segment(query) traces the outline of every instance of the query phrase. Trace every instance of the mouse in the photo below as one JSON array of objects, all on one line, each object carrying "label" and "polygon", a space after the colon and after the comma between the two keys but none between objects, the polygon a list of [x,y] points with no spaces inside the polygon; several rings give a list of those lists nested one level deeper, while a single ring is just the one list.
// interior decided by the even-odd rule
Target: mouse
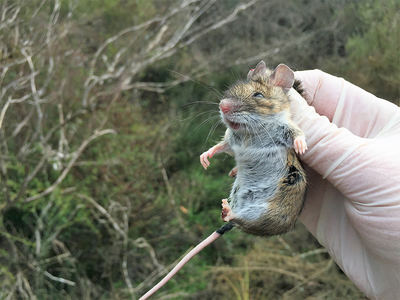
[{"label": "mouse", "polygon": [[227,128],[222,140],[207,151],[200,155],[200,162],[206,170],[210,164],[210,158],[219,153],[227,153],[233,156],[237,166],[230,171],[229,175],[235,178],[229,197],[221,201],[222,209],[221,216],[223,221],[232,223],[238,228],[247,233],[260,236],[270,236],[284,233],[290,231],[294,226],[298,216],[302,210],[307,183],[305,172],[297,156],[303,154],[308,149],[304,133],[290,118],[290,103],[287,93],[294,85],[299,90],[299,83],[295,84],[294,73],[286,64],[280,64],[272,71],[268,69],[264,61],[260,61],[255,68],[250,70],[247,76],[247,80],[239,81],[228,88],[219,104],[219,108],[222,121]]},{"label": "mouse", "polygon": [[260,61],[255,68],[248,71],[247,80],[236,82],[227,90],[219,104],[221,119],[227,128],[223,140],[200,155],[200,162],[206,170],[210,164],[210,160],[214,155],[225,152],[235,157],[236,165],[228,174],[235,179],[228,199],[222,199],[222,208],[221,217],[226,223],[202,241],[179,261],[177,265],[154,286],[142,296],[138,300],[146,300],[161,288],[190,260],[202,250],[219,238],[225,233],[236,227],[247,233],[260,236],[269,236],[285,233],[292,229],[303,206],[307,182],[304,170],[297,156],[305,153],[307,146],[304,133],[290,118],[290,103],[287,93],[293,87],[302,95],[301,83],[294,80],[294,72],[287,66],[281,63],[272,71],[267,68],[264,61]]}]

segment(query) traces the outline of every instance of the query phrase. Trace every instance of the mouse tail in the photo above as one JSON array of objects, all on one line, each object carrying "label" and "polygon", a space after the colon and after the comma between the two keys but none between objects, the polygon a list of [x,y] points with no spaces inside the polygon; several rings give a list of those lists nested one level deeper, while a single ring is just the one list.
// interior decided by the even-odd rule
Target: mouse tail
[{"label": "mouse tail", "polygon": [[165,277],[150,290],[138,300],[143,300],[147,299],[151,296],[171,279],[186,263],[202,250],[217,239],[226,232],[232,229],[235,226],[229,222],[221,227],[200,243],[194,248],[186,255],[182,259]]}]

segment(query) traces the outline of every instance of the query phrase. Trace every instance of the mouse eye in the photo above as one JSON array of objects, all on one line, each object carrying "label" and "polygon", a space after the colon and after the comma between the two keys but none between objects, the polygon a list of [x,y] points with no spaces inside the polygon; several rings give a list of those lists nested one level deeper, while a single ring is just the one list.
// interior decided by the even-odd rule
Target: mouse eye
[{"label": "mouse eye", "polygon": [[265,98],[263,94],[259,92],[255,92],[253,95],[253,97],[258,98]]}]

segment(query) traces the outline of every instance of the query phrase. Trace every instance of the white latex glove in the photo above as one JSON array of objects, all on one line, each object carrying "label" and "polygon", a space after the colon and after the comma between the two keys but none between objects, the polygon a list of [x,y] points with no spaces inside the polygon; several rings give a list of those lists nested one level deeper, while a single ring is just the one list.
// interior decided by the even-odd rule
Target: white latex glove
[{"label": "white latex glove", "polygon": [[290,94],[293,119],[305,133],[309,150],[300,158],[311,169],[309,173],[309,187],[304,209],[300,219],[321,244],[325,246],[333,258],[350,279],[370,298],[383,299],[400,299],[400,107],[381,99],[342,79],[317,70],[296,72],[296,78],[301,80],[306,91],[306,101],[292,89]]}]

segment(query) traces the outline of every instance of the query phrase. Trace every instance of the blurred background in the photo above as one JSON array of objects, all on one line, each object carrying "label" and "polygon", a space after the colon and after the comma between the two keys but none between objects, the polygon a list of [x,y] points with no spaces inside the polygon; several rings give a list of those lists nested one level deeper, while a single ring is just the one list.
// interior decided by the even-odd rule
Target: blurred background
[{"label": "blurred background", "polygon": [[[0,0],[0,299],[136,299],[156,283],[184,253],[221,225],[220,200],[228,195],[232,180],[227,174],[235,162],[224,154],[213,160],[210,168],[205,172],[199,162],[199,155],[219,140],[224,131],[219,119],[217,102],[227,86],[246,75],[249,68],[262,59],[272,68],[283,62],[295,70],[318,68],[344,78],[379,96],[398,104],[400,96],[400,1],[249,0],[86,0]],[[234,230],[201,253],[156,295],[153,299],[363,299],[363,295],[346,277],[312,236],[299,223],[294,231],[281,237],[263,238],[250,236]]]}]

